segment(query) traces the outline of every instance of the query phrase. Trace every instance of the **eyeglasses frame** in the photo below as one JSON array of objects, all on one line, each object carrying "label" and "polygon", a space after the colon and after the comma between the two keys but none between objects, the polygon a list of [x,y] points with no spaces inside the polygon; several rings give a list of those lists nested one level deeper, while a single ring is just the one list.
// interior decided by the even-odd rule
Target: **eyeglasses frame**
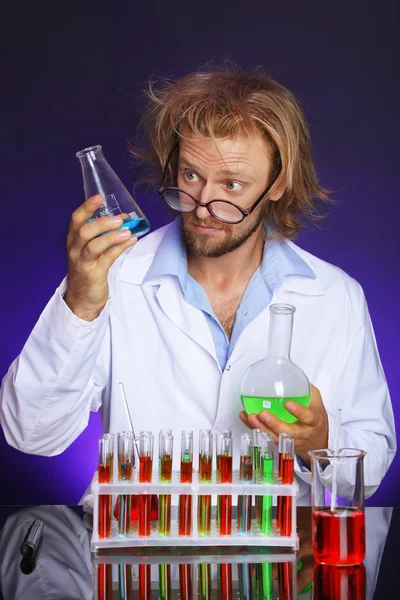
[{"label": "eyeglasses frame", "polygon": [[[189,214],[197,210],[198,205],[199,206],[207,208],[211,215],[216,219],[222,222],[230,224],[240,224],[246,217],[250,215],[265,197],[268,193],[275,182],[279,174],[279,170],[277,175],[257,199],[249,208],[245,209],[242,208],[233,202],[227,200],[217,199],[212,200],[206,203],[202,203],[195,198],[188,192],[180,188],[171,186],[165,187],[163,185],[171,159],[172,159],[173,153],[179,149],[179,140],[177,140],[168,156],[162,175],[158,191],[166,204],[178,212],[185,214]],[[174,209],[163,196],[163,193],[169,190],[182,192],[191,198],[195,203],[195,207],[190,211],[179,211],[178,209]],[[223,202],[232,206],[239,210],[242,215],[240,221],[233,222],[222,219],[214,214],[209,207],[213,202]]]}]

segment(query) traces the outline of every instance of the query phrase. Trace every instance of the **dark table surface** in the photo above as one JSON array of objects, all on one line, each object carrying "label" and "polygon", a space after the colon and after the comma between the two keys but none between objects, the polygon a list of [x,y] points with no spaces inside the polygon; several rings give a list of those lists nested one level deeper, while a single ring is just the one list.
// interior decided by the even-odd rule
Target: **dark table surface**
[{"label": "dark table surface", "polygon": [[[91,515],[84,514],[81,506],[0,506],[0,597],[5,600],[86,599],[93,597],[93,581],[97,576],[98,564],[108,560],[90,553]],[[338,575],[331,569],[323,573],[315,567],[312,554],[311,533],[311,511],[309,507],[298,507],[298,529],[300,548],[292,564],[298,596],[293,596],[290,590],[278,590],[279,568],[275,562],[273,568],[274,592],[272,596],[259,596],[264,600],[291,600],[291,598],[327,600],[331,598],[366,599],[395,599],[399,597],[395,582],[400,564],[396,542],[400,536],[400,508],[366,508],[367,555],[364,563],[365,567],[341,571],[342,593],[332,592],[332,582]],[[211,564],[213,577],[217,577],[217,562],[221,563],[221,549],[214,547],[200,550],[193,548],[186,551],[186,558],[177,558],[177,552],[172,551],[164,562],[171,563],[172,591],[168,598],[172,600],[180,598],[178,580],[178,563],[195,561]],[[44,521],[43,540],[34,571],[28,574],[21,573],[20,546],[29,525],[35,518]],[[221,599],[256,600],[257,584],[251,596],[239,592],[238,575],[238,552],[234,548],[224,564],[233,561],[232,570],[233,581],[232,594]],[[129,558],[116,552],[111,562],[122,564],[133,564],[133,580],[138,570],[138,562],[161,563],[163,559],[162,551],[152,550],[153,557],[145,558],[146,552],[142,553],[139,561],[130,553]],[[113,591],[112,598],[140,598],[136,583],[131,596],[125,595],[118,589],[118,564],[112,567]],[[158,566],[152,566],[152,598],[162,598],[158,589]],[[261,572],[252,566],[248,573],[255,579]],[[212,598],[220,598],[215,588],[212,593]],[[366,593],[362,588],[362,580],[366,579]],[[242,550],[240,561],[247,554]],[[225,557],[230,553],[223,550]]]}]

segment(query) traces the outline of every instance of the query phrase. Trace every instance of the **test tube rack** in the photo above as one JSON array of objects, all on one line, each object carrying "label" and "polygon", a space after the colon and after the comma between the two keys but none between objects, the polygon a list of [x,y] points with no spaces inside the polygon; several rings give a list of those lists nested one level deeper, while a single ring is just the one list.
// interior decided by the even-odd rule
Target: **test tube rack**
[{"label": "test tube rack", "polygon": [[[107,600],[107,590],[119,591],[121,597],[154,597],[150,592],[156,593],[158,598],[171,598],[180,593],[181,600],[196,598],[218,597],[223,600],[239,597],[245,600],[252,598],[267,598],[271,600],[297,597],[296,553],[288,548],[279,549],[275,548],[256,547],[205,548],[206,552],[193,546],[179,550],[164,548],[149,548],[143,552],[118,554],[108,550],[102,550],[94,555],[93,563],[94,581],[94,600]],[[220,589],[221,575],[225,571],[227,593]],[[161,592],[164,587],[172,592],[163,596]],[[201,586],[203,593],[197,593]]]},{"label": "test tube rack", "polygon": [[[158,474],[154,473],[152,483],[139,483],[136,469],[133,470],[132,481],[118,482],[117,469],[113,468],[112,483],[99,483],[97,473],[92,481],[92,493],[94,498],[93,533],[91,542],[93,551],[105,548],[149,547],[154,546],[163,547],[196,546],[250,546],[287,547],[298,550],[298,538],[296,530],[296,497],[299,485],[295,481],[291,484],[282,484],[275,473],[271,483],[245,482],[240,480],[239,472],[234,470],[231,483],[219,483],[214,470],[211,482],[200,482],[197,471],[193,473],[193,483],[180,483],[180,472],[173,471],[171,482],[158,481]],[[105,495],[111,498],[113,507],[118,496],[139,496],[144,494],[151,495],[172,495],[171,529],[169,535],[159,535],[157,522],[152,521],[150,535],[139,536],[136,522],[132,522],[129,533],[119,534],[117,520],[112,516],[110,535],[106,537],[99,537],[99,507],[100,497]],[[218,533],[215,515],[218,496],[232,496],[234,506],[238,496],[250,496],[255,497],[269,496],[275,499],[279,497],[291,497],[291,534],[284,536],[276,527],[276,520],[272,519],[272,528],[269,534],[261,533],[253,517],[250,532],[238,532],[236,519],[232,520],[231,535],[222,535]],[[179,535],[177,507],[177,496],[192,496],[192,535]],[[197,514],[199,497],[211,495],[213,512],[210,535],[202,535],[198,530]]]}]

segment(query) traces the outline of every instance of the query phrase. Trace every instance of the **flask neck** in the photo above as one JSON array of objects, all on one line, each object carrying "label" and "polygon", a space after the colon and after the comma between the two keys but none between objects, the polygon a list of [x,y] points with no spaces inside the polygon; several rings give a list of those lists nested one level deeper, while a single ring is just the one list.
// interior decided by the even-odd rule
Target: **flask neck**
[{"label": "flask neck", "polygon": [[95,162],[100,161],[100,162],[105,161],[105,157],[104,157],[101,144],[96,146],[92,146],[81,151],[76,154],[76,156],[79,160],[82,168],[93,167]]},{"label": "flask neck", "polygon": [[294,307],[290,307],[290,305],[273,305],[269,308],[271,313],[267,356],[269,358],[281,358],[290,360],[290,355],[293,327],[293,323]]}]

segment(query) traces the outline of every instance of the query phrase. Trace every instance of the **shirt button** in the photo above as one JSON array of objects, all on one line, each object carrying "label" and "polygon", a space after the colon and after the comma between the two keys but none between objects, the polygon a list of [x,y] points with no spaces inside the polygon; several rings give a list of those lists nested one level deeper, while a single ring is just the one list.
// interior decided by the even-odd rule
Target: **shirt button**
[{"label": "shirt button", "polygon": [[231,369],[231,365],[228,365],[225,370],[228,371],[232,370]]}]

